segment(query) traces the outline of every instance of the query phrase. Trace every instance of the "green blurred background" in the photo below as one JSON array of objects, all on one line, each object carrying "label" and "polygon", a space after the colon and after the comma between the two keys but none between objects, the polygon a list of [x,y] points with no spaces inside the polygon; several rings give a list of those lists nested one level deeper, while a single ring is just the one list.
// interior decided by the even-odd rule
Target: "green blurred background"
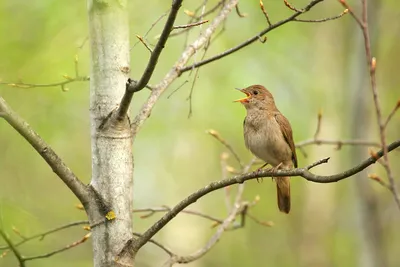
[{"label": "green blurred background", "polygon": [[[232,89],[258,83],[265,85],[274,95],[279,109],[291,122],[296,142],[311,138],[315,132],[318,110],[324,111],[320,137],[328,139],[362,139],[378,141],[376,119],[367,73],[361,33],[349,15],[340,19],[320,24],[290,23],[268,34],[266,44],[258,42],[228,57],[201,68],[194,88],[192,117],[188,118],[189,104],[187,100],[194,74],[186,73],[170,87],[159,101],[134,143],[134,208],[172,206],[192,192],[221,177],[220,156],[226,149],[204,131],[211,129],[218,131],[247,162],[252,156],[244,147],[242,126],[245,110],[241,105],[231,101],[243,95]],[[248,219],[245,228],[225,233],[221,241],[205,256],[188,266],[400,266],[400,214],[389,191],[367,177],[368,173],[376,173],[386,179],[383,168],[376,164],[358,176],[333,184],[314,184],[299,178],[292,178],[292,210],[289,216],[279,213],[276,204],[275,186],[268,178],[262,183],[251,181],[245,184],[245,199],[253,200],[257,194],[262,199],[250,212],[261,220],[274,222],[274,227],[264,227]],[[0,82],[52,83],[64,80],[63,75],[74,76],[74,56],[79,55],[79,75],[89,75],[89,51],[86,1],[2,0],[0,4]],[[84,212],[74,208],[78,201],[27,142],[4,121],[0,119],[0,223],[15,243],[21,238],[12,231],[13,225],[26,237],[66,223],[86,219]],[[76,82],[68,85],[68,92],[63,92],[60,87],[23,89],[0,85],[0,94],[52,147],[84,182],[89,183],[91,168],[89,115],[89,82]],[[400,97],[398,67],[399,59],[400,4],[396,0],[370,1],[370,22],[373,54],[377,59],[377,81],[384,116],[390,112]],[[202,247],[215,230],[207,219],[181,214],[154,237],[180,255],[187,255]],[[225,26],[225,31],[212,44],[207,52],[208,56],[217,54],[249,38],[265,27],[266,23],[257,0],[240,2],[240,10],[248,16],[242,19],[232,12]],[[353,166],[368,156],[368,147],[343,147],[340,151],[333,146],[311,146],[306,148],[307,159],[298,151],[299,165],[303,166],[323,157],[331,156],[330,162],[313,170],[319,174],[333,174]],[[129,2],[131,45],[137,42],[135,34],[144,35],[150,27],[169,7],[170,1],[133,1]],[[21,253],[28,256],[44,253],[67,245],[82,238],[86,233],[80,226],[48,236],[43,241],[32,241],[20,247]],[[82,245],[47,259],[28,262],[27,266],[92,266],[91,241]],[[184,46],[185,34],[169,40],[150,83],[156,84],[177,60]],[[189,208],[223,219],[227,214],[223,189],[205,197]],[[167,255],[151,244],[142,249],[137,258],[137,266],[161,266],[167,259]],[[149,52],[140,43],[131,50],[131,78],[139,78],[149,58]],[[343,9],[337,1],[330,0],[318,5],[303,18],[320,18],[339,14]],[[265,0],[264,4],[273,23],[293,13],[279,0]],[[162,214],[156,214],[146,220],[134,215],[134,230],[142,233]],[[399,117],[397,113],[387,130],[388,142],[399,138]],[[176,24],[185,24],[189,20],[182,10],[194,10],[201,1],[185,1]],[[150,92],[144,90],[133,98],[131,113],[133,117]],[[396,151],[390,155],[394,176],[398,179],[400,154]],[[18,266],[10,251],[0,262],[0,266]],[[148,36],[149,43],[154,44],[163,24],[159,22]],[[205,29],[207,24],[190,31],[189,42]],[[169,98],[169,94],[186,80],[190,81]],[[301,7],[309,1],[297,0],[291,4]],[[359,1],[349,1],[356,11],[360,10]],[[202,56],[201,50],[193,59],[198,62]],[[219,1],[210,0],[206,7],[211,7]],[[228,164],[238,167],[231,156]]]}]

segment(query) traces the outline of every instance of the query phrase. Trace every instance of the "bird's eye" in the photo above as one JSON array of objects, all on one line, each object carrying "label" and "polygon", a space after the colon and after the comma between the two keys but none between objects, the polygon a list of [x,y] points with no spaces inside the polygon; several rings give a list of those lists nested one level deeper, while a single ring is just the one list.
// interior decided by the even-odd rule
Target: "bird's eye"
[{"label": "bird's eye", "polygon": [[256,95],[258,94],[258,91],[255,90],[254,92],[253,90],[253,94]]}]

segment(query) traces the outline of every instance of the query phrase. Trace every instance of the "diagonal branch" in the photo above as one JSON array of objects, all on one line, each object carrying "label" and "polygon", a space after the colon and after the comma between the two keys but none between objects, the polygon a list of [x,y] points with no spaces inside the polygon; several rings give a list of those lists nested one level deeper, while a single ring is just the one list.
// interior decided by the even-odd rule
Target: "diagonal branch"
[{"label": "diagonal branch", "polygon": [[12,252],[13,252],[19,263],[19,266],[21,267],[25,267],[25,260],[24,258],[17,249],[16,247],[8,237],[6,233],[1,229],[0,230],[0,235],[5,241]]},{"label": "diagonal branch", "polygon": [[[241,184],[248,180],[265,177],[301,176],[307,180],[318,183],[330,183],[337,182],[346,178],[350,177],[366,168],[374,163],[383,156],[383,150],[381,150],[372,157],[370,157],[358,165],[341,173],[325,176],[313,174],[309,170],[314,167],[328,162],[329,158],[322,159],[303,168],[299,168],[290,170],[280,170],[274,171],[270,169],[247,173],[234,176],[228,179],[213,182],[188,196],[174,207],[171,211],[166,214],[144,233],[141,238],[139,238],[133,242],[128,242],[119,254],[123,254],[130,249],[137,251],[151,238],[157,233],[182,210],[202,197],[216,190],[235,184]],[[387,151],[392,151],[400,146],[400,139],[387,146]]]},{"label": "diagonal branch", "polygon": [[31,128],[29,124],[25,121],[16,113],[10,108],[4,99],[0,96],[0,112],[4,113],[2,117],[22,136],[25,138],[47,163],[57,175],[70,189],[80,201],[84,206],[89,200],[89,195],[87,187],[86,187],[62,160],[40,136]]},{"label": "diagonal branch", "polygon": [[244,42],[232,48],[227,50],[224,52],[202,61],[197,62],[189,66],[185,67],[181,69],[181,73],[194,69],[222,58],[227,56],[259,40],[263,36],[267,33],[287,23],[295,20],[299,16],[304,13],[308,11],[316,5],[325,0],[312,0],[307,6],[300,10],[294,13],[289,17],[276,23],[269,26],[254,36],[250,38]]},{"label": "diagonal branch", "polygon": [[117,113],[117,119],[122,120],[125,116],[128,110],[134,93],[139,91],[145,88],[151,77],[154,71],[158,61],[158,59],[167,41],[174,24],[177,14],[183,0],[174,0],[170,12],[161,35],[150,57],[149,61],[145,70],[142,76],[137,83],[131,83],[127,86],[126,91],[122,99],[119,107]]},{"label": "diagonal branch", "polygon": [[146,119],[149,117],[153,107],[161,95],[168,87],[173,81],[181,75],[181,70],[193,55],[208,42],[210,38],[217,28],[219,26],[225,21],[228,15],[238,2],[238,0],[231,0],[226,3],[224,7],[220,12],[213,20],[208,27],[199,38],[186,48],[181,57],[175,64],[172,68],[166,75],[159,84],[154,87],[147,101],[143,105],[137,116],[136,116],[132,125],[132,129],[134,137]]}]

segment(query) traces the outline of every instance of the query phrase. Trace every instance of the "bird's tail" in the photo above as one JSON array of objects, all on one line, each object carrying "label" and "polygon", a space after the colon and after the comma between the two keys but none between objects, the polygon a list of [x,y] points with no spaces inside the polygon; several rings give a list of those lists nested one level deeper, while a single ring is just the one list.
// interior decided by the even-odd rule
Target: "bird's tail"
[{"label": "bird's tail", "polygon": [[279,209],[281,212],[288,213],[290,212],[291,205],[290,192],[290,177],[275,177],[275,179],[277,186],[277,200]]}]

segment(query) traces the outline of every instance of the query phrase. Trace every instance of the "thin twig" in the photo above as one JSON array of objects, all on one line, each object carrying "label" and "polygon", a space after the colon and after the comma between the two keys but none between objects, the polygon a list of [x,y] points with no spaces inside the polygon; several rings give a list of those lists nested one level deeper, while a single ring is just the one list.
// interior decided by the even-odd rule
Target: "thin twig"
[{"label": "thin twig", "polygon": [[4,82],[0,82],[0,85],[6,85],[12,87],[25,89],[36,88],[44,88],[55,87],[60,86],[61,88],[65,87],[65,85],[75,82],[85,82],[90,80],[91,79],[87,76],[77,77],[73,78],[68,76],[63,76],[66,80],[58,82],[45,84],[37,84],[20,82],[14,83]]},{"label": "thin twig", "polygon": [[188,80],[186,80],[174,90],[167,96],[167,100],[168,99],[180,89],[187,83],[190,81]]},{"label": "thin twig", "polygon": [[208,44],[209,39],[215,31],[226,19],[228,15],[234,7],[237,4],[238,0],[229,0],[223,7],[221,11],[210,23],[208,27],[204,31],[204,33],[183,51],[182,56],[165,76],[158,85],[155,86],[151,94],[148,99],[143,105],[138,114],[135,118],[132,124],[132,128],[133,136],[135,136],[145,121],[149,116],[152,110],[158,99],[161,95],[168,87],[171,83],[181,75],[181,71],[180,71],[183,67],[195,53],[195,52],[203,47],[207,42]]},{"label": "thin twig", "polygon": [[64,247],[47,253],[24,258],[24,261],[29,261],[34,260],[51,257],[52,256],[56,254],[60,253],[75,247],[79,245],[84,243],[91,235],[91,234],[89,231],[83,238],[68,245]]},{"label": "thin twig", "polygon": [[341,149],[341,147],[345,145],[356,146],[366,146],[381,147],[380,143],[364,140],[335,140],[323,139],[319,138],[322,122],[322,111],[318,111],[317,121],[317,125],[316,130],[314,134],[313,139],[310,139],[296,143],[295,147],[300,149],[306,146],[313,145],[336,145],[337,149]]},{"label": "thin twig", "polygon": [[60,86],[60,87],[64,92],[68,91],[68,89],[65,85],[75,82],[86,82],[90,80],[91,79],[87,76],[81,76],[79,75],[78,62],[78,57],[76,54],[74,60],[75,77],[71,77],[68,75],[64,75],[62,76],[66,79],[64,80],[59,82],[43,84],[38,84],[19,82],[14,83],[6,82],[0,82],[0,85],[6,85],[11,87],[24,89],[37,88],[43,88],[56,87]]},{"label": "thin twig", "polygon": [[[162,20],[161,19],[167,15],[170,10],[169,8],[166,12],[165,12],[153,23],[152,24],[148,31],[147,31],[143,37],[145,39],[151,31],[157,24],[157,23]],[[132,50],[140,41],[140,40],[138,41],[132,46],[130,50]]]},{"label": "thin twig", "polygon": [[[192,262],[202,257],[210,251],[213,247],[220,239],[225,231],[230,230],[235,230],[239,228],[244,227],[244,219],[247,213],[248,208],[249,204],[245,202],[242,202],[242,198],[244,191],[244,184],[240,184],[236,195],[235,200],[230,211],[228,215],[220,225],[215,233],[202,248],[187,256],[181,256],[175,255],[168,260],[165,266],[171,266],[176,263],[187,263]],[[229,227],[233,222],[238,215],[242,215],[242,223],[237,226]],[[244,173],[248,171],[254,163],[254,158],[246,166],[242,167],[242,172]]]},{"label": "thin twig", "polygon": [[296,143],[296,148],[301,148],[307,146],[316,144],[317,145],[334,145],[340,148],[347,145],[350,146],[364,146],[381,147],[379,143],[371,141],[365,140],[335,140],[323,139],[317,138],[319,139],[310,139],[300,142]]},{"label": "thin twig", "polygon": [[[15,243],[15,245],[13,246],[17,247],[31,240],[35,239],[40,238],[40,240],[43,240],[47,235],[52,234],[71,227],[87,224],[90,223],[87,221],[78,221],[74,222],[59,226],[41,233],[27,237],[25,237],[22,241]],[[2,246],[1,245],[0,250],[7,249],[10,247],[6,246]]]},{"label": "thin twig", "polygon": [[347,9],[349,14],[353,17],[360,27],[361,28],[363,29],[365,26],[364,24],[358,16],[354,13],[353,9],[349,6],[345,0],[338,0],[343,6],[346,10]]},{"label": "thin twig", "polygon": [[[163,212],[167,212],[171,211],[171,208],[167,206],[163,206],[161,207],[149,208],[135,209],[131,212],[136,213],[142,213],[146,212],[147,214],[140,216],[140,218],[147,218],[151,216],[156,213]],[[203,213],[197,211],[187,210],[182,210],[181,213],[183,213],[200,217],[213,221],[213,222],[222,223],[222,220]]]},{"label": "thin twig", "polygon": [[298,9],[293,6],[286,0],[284,0],[284,4],[290,9],[296,12],[299,12],[302,13],[306,11],[303,9]]},{"label": "thin twig", "polygon": [[322,119],[322,112],[321,109],[318,113],[317,120],[317,124],[316,131],[314,135],[314,138],[315,140],[318,139],[319,134],[321,129]]},{"label": "thin twig", "polygon": [[343,12],[338,15],[331,17],[324,18],[320,19],[295,19],[293,20],[297,22],[314,23],[320,23],[324,22],[338,19],[342,17],[350,11],[347,9],[346,8]]},{"label": "thin twig", "polygon": [[395,107],[394,108],[388,116],[384,124],[384,128],[386,129],[388,125],[388,124],[396,112],[400,107],[400,100],[398,100]]},{"label": "thin twig", "polygon": [[[229,157],[229,155],[227,152],[223,152],[220,157],[221,173],[221,178],[223,179],[227,179],[228,177],[227,165],[227,161]],[[224,190],[224,197],[225,203],[228,213],[230,212],[232,208],[230,195],[231,189],[231,187],[225,187]]]},{"label": "thin twig", "polygon": [[376,181],[377,182],[385,188],[391,190],[390,185],[383,181],[378,175],[374,174],[369,174],[368,177],[369,178],[372,180]]},{"label": "thin twig", "polygon": [[221,136],[216,130],[210,129],[205,132],[209,134],[217,140],[229,150],[232,155],[233,155],[239,164],[241,168],[244,168],[244,165],[239,156],[235,151],[231,145],[223,138]]},{"label": "thin twig", "polygon": [[269,17],[267,12],[266,11],[264,7],[264,5],[262,1],[263,0],[260,0],[259,4],[260,4],[261,11],[262,11],[266,19],[269,26],[273,25],[272,24]]},{"label": "thin twig", "polygon": [[150,53],[153,53],[153,51],[149,45],[144,41],[143,37],[142,37],[138,35],[136,35],[137,39],[145,46]]},{"label": "thin twig", "polygon": [[287,18],[269,26],[268,27],[252,37],[236,46],[225,51],[212,57],[185,67],[180,69],[180,73],[182,73],[190,70],[204,65],[220,59],[225,57],[251,44],[256,41],[257,41],[267,33],[287,23],[292,21],[299,16],[313,8],[316,5],[325,0],[313,0],[306,6],[305,6],[303,10],[298,11]]},{"label": "thin twig", "polygon": [[0,230],[0,236],[2,236],[2,237],[7,244],[10,250],[13,252],[19,263],[20,267],[25,267],[25,262],[26,258],[23,257],[20,253],[16,247],[8,237],[6,233],[1,229]]},{"label": "thin twig", "polygon": [[180,29],[184,29],[193,27],[204,24],[204,23],[208,23],[210,21],[208,20],[205,20],[197,22],[181,25],[175,26],[171,29],[173,30]]},{"label": "thin twig", "polygon": [[[173,257],[171,256],[175,255],[171,250],[165,247],[165,246],[158,242],[152,239],[150,239],[149,242],[155,245],[160,248],[170,256]],[[141,237],[142,235],[139,233],[137,233],[133,232],[132,235],[137,237]]]},{"label": "thin twig", "polygon": [[239,17],[242,18],[247,17],[247,14],[245,13],[241,13],[239,8],[239,4],[238,3],[235,7],[236,12]]}]

